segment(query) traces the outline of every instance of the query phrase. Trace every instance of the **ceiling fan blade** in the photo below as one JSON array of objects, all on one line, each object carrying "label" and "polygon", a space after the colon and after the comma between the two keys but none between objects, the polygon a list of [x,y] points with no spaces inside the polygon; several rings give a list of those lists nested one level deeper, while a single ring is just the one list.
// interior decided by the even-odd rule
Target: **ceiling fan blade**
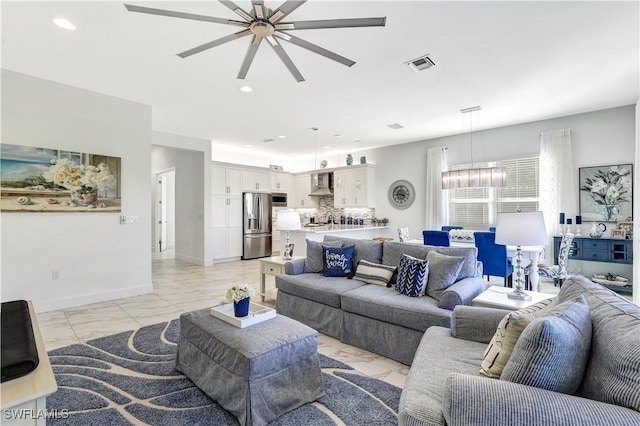
[{"label": "ceiling fan blade", "polygon": [[289,70],[297,82],[301,82],[305,80],[290,58],[279,43],[272,35],[266,38],[278,56],[285,65]]},{"label": "ceiling fan blade", "polygon": [[[345,28],[356,27],[362,27],[385,26],[386,21],[386,17],[380,17],[376,18],[364,18],[342,19],[320,20],[303,21],[289,22],[276,25],[276,29],[300,30],[307,29]],[[293,23],[293,28],[289,27]],[[285,25],[288,27],[279,27]]]},{"label": "ceiling fan blade", "polygon": [[252,0],[252,5],[255,15],[258,19],[264,19],[265,17],[265,13],[264,4],[263,0]]},{"label": "ceiling fan blade", "polygon": [[240,16],[248,22],[251,22],[254,18],[248,13],[245,10],[241,8],[232,1],[226,0],[219,0],[219,2]]},{"label": "ceiling fan blade", "polygon": [[277,31],[273,34],[279,38],[289,42],[303,48],[349,67],[353,66],[355,62],[349,59],[328,50],[299,38],[289,34]]},{"label": "ceiling fan blade", "polygon": [[289,0],[284,3],[271,14],[268,19],[272,24],[274,24],[279,21],[299,7],[307,1],[305,0]]},{"label": "ceiling fan blade", "polygon": [[128,11],[142,13],[164,16],[179,18],[193,20],[210,22],[224,24],[245,26],[249,25],[245,22],[230,20],[228,19],[188,13],[153,8],[124,4],[125,7]]},{"label": "ceiling fan blade", "polygon": [[243,37],[251,34],[251,30],[247,29],[242,31],[241,31],[204,44],[180,53],[177,55],[184,58],[203,51],[217,46]]},{"label": "ceiling fan blade", "polygon": [[252,42],[250,44],[242,64],[237,77],[239,79],[245,79],[249,69],[255,56],[259,46],[263,38],[264,37],[256,36],[254,35]]}]

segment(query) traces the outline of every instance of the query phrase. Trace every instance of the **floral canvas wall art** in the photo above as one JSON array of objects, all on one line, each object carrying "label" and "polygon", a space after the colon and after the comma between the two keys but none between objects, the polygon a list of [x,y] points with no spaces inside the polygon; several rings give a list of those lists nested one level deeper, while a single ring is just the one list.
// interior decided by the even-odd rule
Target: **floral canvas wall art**
[{"label": "floral canvas wall art", "polygon": [[0,147],[0,205],[2,212],[121,212],[120,188],[121,158],[65,150],[14,145],[2,143]]},{"label": "floral canvas wall art", "polygon": [[623,164],[619,165],[579,168],[580,202],[580,213],[584,221],[623,221],[632,219],[633,193],[632,183],[633,179],[633,164]]}]

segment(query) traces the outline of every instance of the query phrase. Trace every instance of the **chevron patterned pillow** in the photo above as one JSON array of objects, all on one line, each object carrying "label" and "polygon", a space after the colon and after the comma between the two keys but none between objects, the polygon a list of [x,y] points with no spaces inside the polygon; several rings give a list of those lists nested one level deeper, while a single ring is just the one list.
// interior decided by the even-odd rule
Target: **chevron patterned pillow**
[{"label": "chevron patterned pillow", "polygon": [[403,253],[398,268],[398,274],[396,282],[396,290],[405,295],[412,297],[419,297],[425,294],[427,278],[429,271],[429,261],[415,258]]}]

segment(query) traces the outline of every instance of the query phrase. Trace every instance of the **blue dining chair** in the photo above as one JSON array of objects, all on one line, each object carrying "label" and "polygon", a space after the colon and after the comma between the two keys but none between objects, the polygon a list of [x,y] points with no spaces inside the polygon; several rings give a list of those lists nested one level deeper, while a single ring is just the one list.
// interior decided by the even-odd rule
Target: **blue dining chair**
[{"label": "blue dining chair", "polygon": [[495,234],[496,230],[496,227],[490,227],[488,228],[489,232],[494,232]]},{"label": "blue dining chair", "polygon": [[463,229],[463,226],[442,226],[441,229],[443,231],[449,232],[450,230],[459,229]]},{"label": "blue dining chair", "polygon": [[499,276],[504,277],[504,285],[511,287],[512,283],[512,276],[514,268],[507,254],[507,245],[495,244],[495,232],[474,232],[475,245],[478,250],[478,260],[483,263],[483,271],[489,281],[490,276]]},{"label": "blue dining chair", "polygon": [[449,235],[448,231],[430,230],[423,230],[423,241],[425,245],[443,246],[450,247]]}]

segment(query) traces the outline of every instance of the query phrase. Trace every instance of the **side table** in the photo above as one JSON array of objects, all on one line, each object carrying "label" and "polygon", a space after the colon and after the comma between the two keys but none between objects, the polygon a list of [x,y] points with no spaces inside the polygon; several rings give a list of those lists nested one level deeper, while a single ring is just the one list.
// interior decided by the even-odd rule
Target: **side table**
[{"label": "side table", "polygon": [[526,291],[527,294],[531,295],[531,300],[522,300],[512,299],[507,296],[507,293],[512,292],[512,288],[501,287],[497,286],[491,286],[486,290],[475,298],[472,300],[473,306],[496,308],[511,310],[517,310],[525,308],[546,299],[557,297],[556,294],[545,293]]},{"label": "side table", "polygon": [[294,260],[304,258],[300,256],[294,257],[290,260],[286,260],[281,256],[274,256],[258,259],[260,263],[260,292],[261,300],[264,301],[267,295],[266,290],[266,276],[269,275],[274,276],[284,274],[284,267],[285,263]]}]

